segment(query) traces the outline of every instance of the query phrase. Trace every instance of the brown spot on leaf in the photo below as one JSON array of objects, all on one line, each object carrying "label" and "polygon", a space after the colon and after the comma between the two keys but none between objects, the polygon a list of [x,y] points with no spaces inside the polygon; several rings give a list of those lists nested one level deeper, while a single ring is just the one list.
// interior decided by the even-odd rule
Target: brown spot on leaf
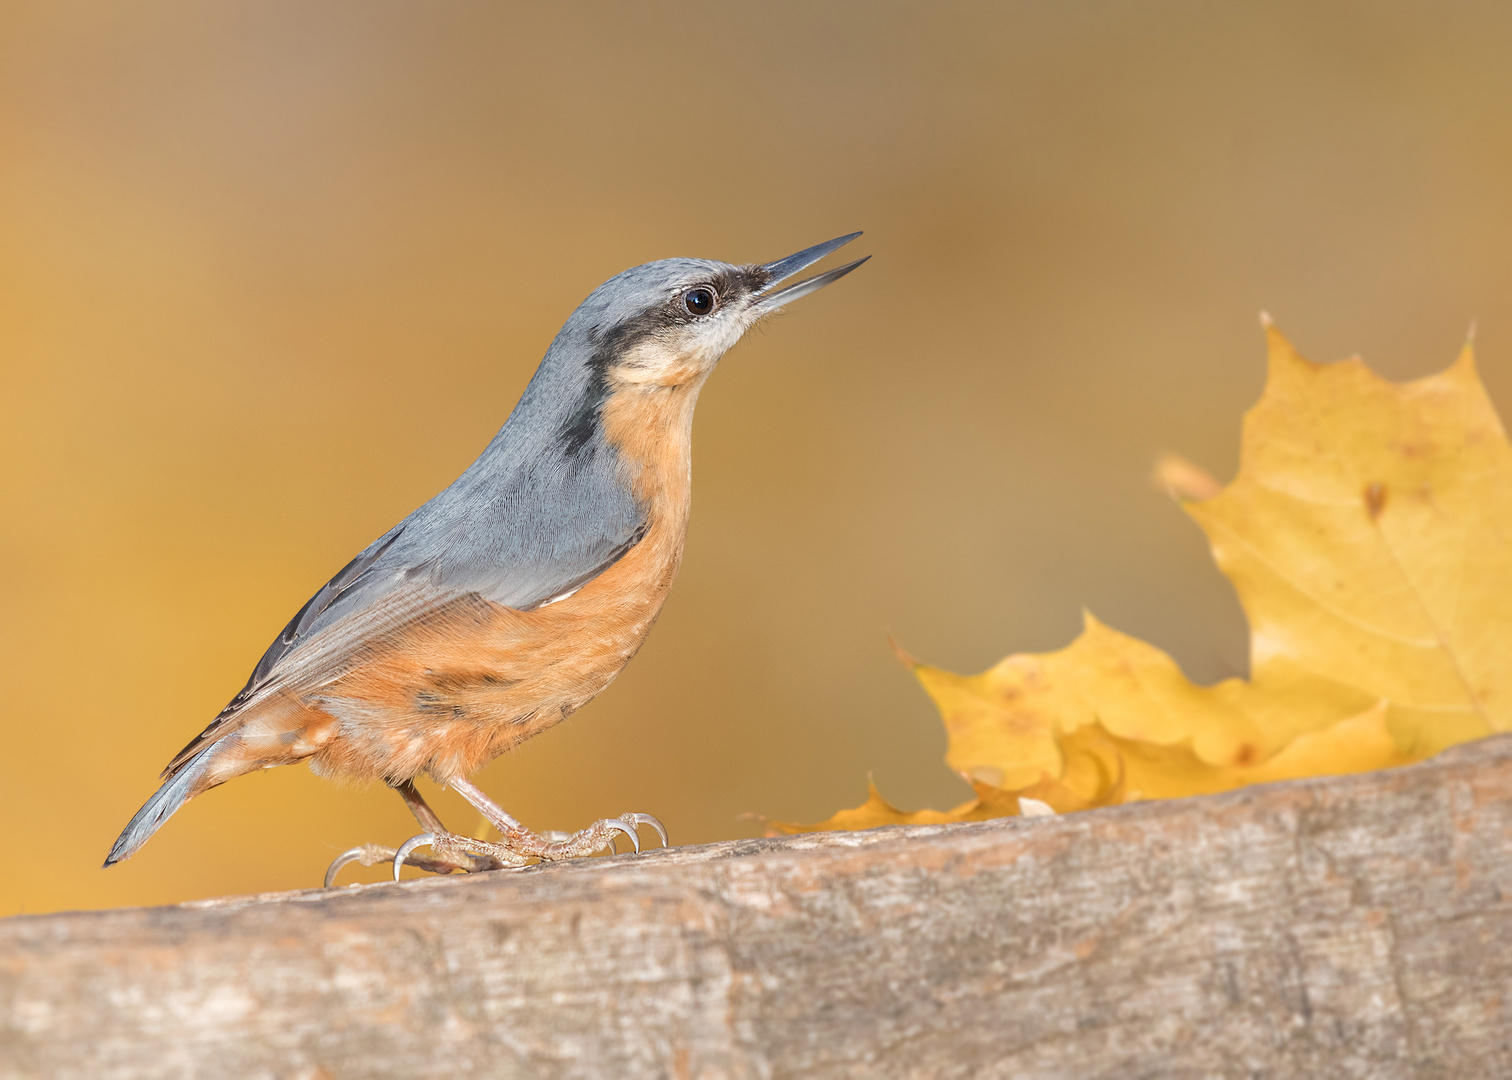
[{"label": "brown spot on leaf", "polygon": [[1375,482],[1366,486],[1364,493],[1364,500],[1367,511],[1372,521],[1377,520],[1384,509],[1387,499],[1387,488],[1383,483]]}]

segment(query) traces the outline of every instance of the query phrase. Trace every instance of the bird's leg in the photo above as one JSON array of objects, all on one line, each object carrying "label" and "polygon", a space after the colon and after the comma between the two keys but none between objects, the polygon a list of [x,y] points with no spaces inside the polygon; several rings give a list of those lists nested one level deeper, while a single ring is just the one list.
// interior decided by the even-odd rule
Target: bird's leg
[{"label": "bird's leg", "polygon": [[400,796],[423,829],[433,832],[442,832],[446,831],[439,817],[424,799],[415,786],[412,780],[405,780],[390,785]]},{"label": "bird's leg", "polygon": [[524,866],[531,858],[552,861],[588,855],[607,847],[612,853],[616,834],[627,835],[637,853],[640,849],[638,827],[650,824],[666,847],[668,835],[660,822],[650,815],[633,813],[598,821],[575,834],[561,838],[536,834],[501,808],[476,786],[464,779],[453,779],[450,784],[502,834],[499,842],[485,842],[444,832],[428,832],[415,837],[399,848],[394,857],[396,877],[398,869],[417,847],[429,845],[435,855],[450,859],[476,852],[507,866]]},{"label": "bird's leg", "polygon": [[512,851],[550,861],[578,857],[593,853],[607,847],[613,852],[615,833],[622,833],[629,837],[635,850],[640,851],[638,826],[650,825],[658,835],[663,845],[668,845],[665,827],[655,818],[648,814],[630,813],[611,819],[603,819],[563,839],[553,839],[534,833],[492,801],[486,794],[469,781],[459,778],[451,781],[451,786],[470,803],[503,834],[501,843]]},{"label": "bird's leg", "polygon": [[[407,863],[426,872],[448,874],[456,871],[475,872],[500,868],[504,864],[487,854],[475,855],[463,850],[443,854],[434,850],[431,857],[408,854],[399,863]],[[324,888],[333,888],[338,872],[353,861],[368,866],[394,862],[398,853],[396,849],[376,844],[363,844],[342,853],[328,867],[324,881]],[[424,799],[410,779],[389,785],[397,791],[422,828],[435,835],[448,835],[439,817]]]},{"label": "bird's leg", "polygon": [[501,808],[482,791],[466,779],[457,778],[451,781],[450,786],[460,794],[483,815],[486,820],[506,836],[512,833],[530,833],[525,825]]},{"label": "bird's leg", "polygon": [[[438,816],[421,795],[411,779],[392,785],[404,801],[423,829],[434,835],[449,835]],[[477,856],[459,851],[460,859],[454,862],[453,868],[471,872],[499,869],[503,864],[488,855]],[[413,865],[435,872],[451,872],[433,870],[427,863],[447,860],[425,860],[412,858],[408,861]]]}]

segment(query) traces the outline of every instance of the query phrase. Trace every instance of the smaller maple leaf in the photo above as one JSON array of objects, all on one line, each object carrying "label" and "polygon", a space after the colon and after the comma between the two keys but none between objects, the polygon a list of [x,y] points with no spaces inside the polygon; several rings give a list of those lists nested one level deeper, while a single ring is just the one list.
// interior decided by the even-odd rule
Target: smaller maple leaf
[{"label": "smaller maple leaf", "polygon": [[889,825],[923,825],[986,820],[1019,814],[1021,810],[1018,796],[979,781],[971,781],[976,797],[949,811],[924,810],[909,812],[900,810],[887,802],[869,777],[867,800],[859,807],[840,811],[824,822],[809,824],[790,823],[760,818],[767,836],[773,836],[818,831],[860,830]]}]

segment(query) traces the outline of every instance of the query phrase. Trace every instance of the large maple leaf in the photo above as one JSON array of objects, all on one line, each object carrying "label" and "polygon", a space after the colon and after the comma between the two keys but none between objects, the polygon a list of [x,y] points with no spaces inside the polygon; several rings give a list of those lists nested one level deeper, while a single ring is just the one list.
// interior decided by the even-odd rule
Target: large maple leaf
[{"label": "large maple leaf", "polygon": [[[1186,510],[1208,534],[1217,563],[1235,586],[1251,626],[1251,678],[1195,686],[1163,651],[1087,618],[1085,632],[1060,652],[1013,655],[979,676],[961,676],[906,659],[942,713],[949,739],[947,764],[974,783],[978,799],[930,820],[972,820],[1018,808],[1006,795],[1037,798],[1062,812],[1141,799],[1216,792],[1255,782],[1369,770],[1418,760],[1454,744],[1512,728],[1512,447],[1476,373],[1471,346],[1443,373],[1405,384],[1391,384],[1355,358],[1330,365],[1307,362],[1266,319],[1270,369],[1264,394],[1245,419],[1240,470],[1232,483],[1209,497],[1183,499]],[[868,803],[816,825],[769,824],[772,831],[866,827],[904,820],[873,791]]]}]

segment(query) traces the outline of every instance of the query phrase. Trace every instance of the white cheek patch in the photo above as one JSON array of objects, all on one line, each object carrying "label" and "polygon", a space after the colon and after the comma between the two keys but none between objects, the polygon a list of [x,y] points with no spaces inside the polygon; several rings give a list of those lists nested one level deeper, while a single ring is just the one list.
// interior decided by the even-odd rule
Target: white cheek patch
[{"label": "white cheek patch", "polygon": [[637,384],[656,384],[679,380],[679,376],[690,367],[690,358],[681,354],[668,343],[654,340],[641,343],[623,355],[614,366],[613,371],[616,378],[624,383]]},{"label": "white cheek patch", "polygon": [[623,355],[615,366],[618,378],[630,383],[654,383],[681,382],[694,375],[706,375],[728,349],[738,341],[751,323],[741,312],[732,311],[686,324],[663,337],[644,341]]},{"label": "white cheek patch", "polygon": [[695,347],[700,360],[711,367],[717,360],[742,337],[750,323],[738,313],[731,311],[711,319],[695,324]]}]

